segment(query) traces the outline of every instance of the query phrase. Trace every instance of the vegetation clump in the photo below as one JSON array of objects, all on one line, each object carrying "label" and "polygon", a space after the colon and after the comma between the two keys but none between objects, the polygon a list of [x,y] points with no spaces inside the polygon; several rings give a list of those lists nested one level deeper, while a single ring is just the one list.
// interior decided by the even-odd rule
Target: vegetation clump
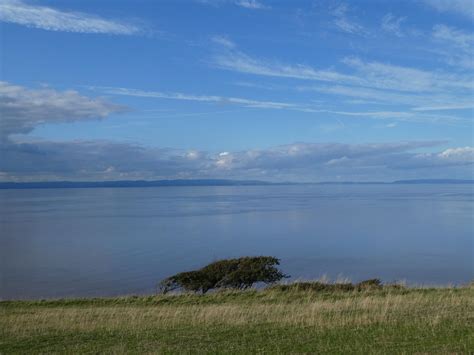
[{"label": "vegetation clump", "polygon": [[353,291],[355,288],[352,283],[334,283],[334,284],[317,281],[309,281],[305,282],[295,282],[290,284],[286,284],[274,285],[272,289],[280,291],[306,291],[323,292],[346,291]]},{"label": "vegetation clump", "polygon": [[254,284],[260,282],[268,284],[279,281],[283,278],[288,277],[275,267],[281,262],[277,258],[266,256],[260,256],[256,257],[244,257],[232,259],[225,259],[214,262],[198,270],[178,273],[161,281],[159,285],[159,289],[163,294],[175,290],[179,290],[205,293],[212,289],[224,288],[243,289],[249,288]]},{"label": "vegetation clump", "polygon": [[276,285],[272,286],[273,289],[281,291],[303,291],[326,292],[342,292],[361,291],[383,289],[382,281],[379,279],[368,279],[355,284],[349,282],[339,283],[330,283],[318,281],[310,281],[302,282],[300,281],[289,284],[284,284]]},{"label": "vegetation clump", "polygon": [[376,279],[370,279],[363,281],[362,281],[357,284],[356,283],[356,287],[359,291],[363,290],[374,289],[378,289],[382,288],[382,282],[380,279],[374,278]]}]

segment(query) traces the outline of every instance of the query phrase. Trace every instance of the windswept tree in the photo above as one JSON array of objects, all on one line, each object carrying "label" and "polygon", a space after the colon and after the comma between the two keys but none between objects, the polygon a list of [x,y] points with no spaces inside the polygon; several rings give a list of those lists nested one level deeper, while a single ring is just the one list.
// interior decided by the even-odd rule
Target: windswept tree
[{"label": "windswept tree", "polygon": [[288,276],[283,273],[275,267],[279,265],[279,259],[274,257],[262,256],[257,257],[246,257],[231,259],[220,260],[212,263],[198,270],[179,273],[165,279],[158,285],[161,292],[166,293],[175,290],[180,290],[205,293],[211,289],[222,288],[247,289],[257,282],[268,283],[274,283]]}]

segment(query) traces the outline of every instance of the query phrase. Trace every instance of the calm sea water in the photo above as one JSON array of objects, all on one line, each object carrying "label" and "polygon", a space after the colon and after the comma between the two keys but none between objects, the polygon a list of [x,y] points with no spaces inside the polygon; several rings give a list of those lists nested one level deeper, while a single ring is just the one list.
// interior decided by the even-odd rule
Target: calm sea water
[{"label": "calm sea water", "polygon": [[333,279],[341,275],[355,281],[368,278],[379,277],[386,281],[405,280],[409,283],[434,284],[464,283],[473,279],[474,193],[472,185],[317,185],[309,186],[196,187],[6,190],[0,190],[0,298],[41,298],[75,296],[102,296],[153,292],[159,280],[174,273],[200,267],[216,259],[249,255],[273,255],[282,259],[281,269],[295,278],[304,279],[318,278],[324,274]]}]

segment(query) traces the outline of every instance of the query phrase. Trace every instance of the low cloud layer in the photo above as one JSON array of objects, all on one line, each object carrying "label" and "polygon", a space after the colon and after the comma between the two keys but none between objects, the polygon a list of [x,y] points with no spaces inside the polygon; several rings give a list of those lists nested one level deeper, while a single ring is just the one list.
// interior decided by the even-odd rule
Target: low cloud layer
[{"label": "low cloud layer", "polygon": [[302,181],[351,180],[364,181],[427,177],[472,178],[472,170],[474,162],[474,147],[449,148],[432,153],[418,153],[417,149],[437,146],[442,142],[404,142],[377,144],[299,143],[265,149],[214,153],[201,151],[154,148],[115,142],[97,141],[53,142],[39,141],[24,143],[7,143],[0,146],[0,179],[6,181],[71,180],[162,179],[185,178],[212,178],[257,179],[272,181]]}]

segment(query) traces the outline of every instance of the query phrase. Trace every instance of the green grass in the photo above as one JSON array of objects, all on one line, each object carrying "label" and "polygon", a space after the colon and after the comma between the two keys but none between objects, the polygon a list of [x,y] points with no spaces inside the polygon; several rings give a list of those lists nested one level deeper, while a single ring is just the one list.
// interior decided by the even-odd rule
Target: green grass
[{"label": "green grass", "polygon": [[225,291],[202,295],[191,294],[158,296],[37,301],[0,301],[0,353],[151,353],[298,353],[474,353],[474,288],[411,288],[387,287],[362,290],[346,290],[338,287],[300,286],[275,287],[260,291],[252,290],[236,292]]}]

